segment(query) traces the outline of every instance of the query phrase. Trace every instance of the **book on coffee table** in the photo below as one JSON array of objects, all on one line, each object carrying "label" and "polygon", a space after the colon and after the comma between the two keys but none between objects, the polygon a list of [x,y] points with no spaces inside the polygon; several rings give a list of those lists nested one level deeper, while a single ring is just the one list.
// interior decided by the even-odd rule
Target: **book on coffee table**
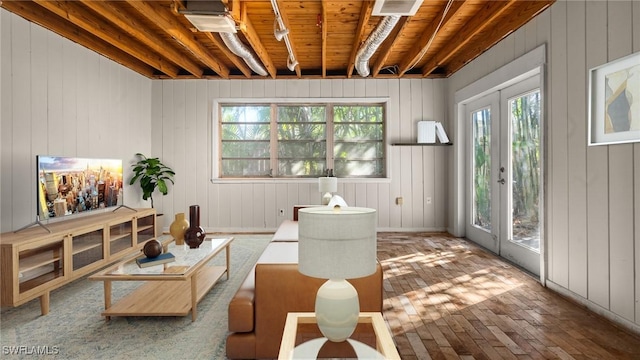
[{"label": "book on coffee table", "polygon": [[170,253],[163,253],[153,258],[149,258],[145,256],[136,259],[136,262],[140,268],[144,268],[157,265],[168,263],[175,261],[175,256]]}]

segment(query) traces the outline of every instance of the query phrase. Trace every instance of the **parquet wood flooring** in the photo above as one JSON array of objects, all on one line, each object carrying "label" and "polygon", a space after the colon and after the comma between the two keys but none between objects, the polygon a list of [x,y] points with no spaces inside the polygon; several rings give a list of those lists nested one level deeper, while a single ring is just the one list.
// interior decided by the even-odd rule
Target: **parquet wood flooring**
[{"label": "parquet wood flooring", "polygon": [[542,286],[537,280],[518,268],[470,242],[447,234],[378,232],[378,257],[384,269],[384,314],[402,359],[640,359],[640,336],[622,329],[600,316]]}]

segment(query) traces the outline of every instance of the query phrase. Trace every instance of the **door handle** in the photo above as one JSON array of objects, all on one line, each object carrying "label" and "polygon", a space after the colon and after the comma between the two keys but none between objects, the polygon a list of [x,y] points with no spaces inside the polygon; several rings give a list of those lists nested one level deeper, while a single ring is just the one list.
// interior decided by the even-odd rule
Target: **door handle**
[{"label": "door handle", "polygon": [[502,178],[496,181],[498,182],[498,183],[503,185],[505,184],[505,180]]}]

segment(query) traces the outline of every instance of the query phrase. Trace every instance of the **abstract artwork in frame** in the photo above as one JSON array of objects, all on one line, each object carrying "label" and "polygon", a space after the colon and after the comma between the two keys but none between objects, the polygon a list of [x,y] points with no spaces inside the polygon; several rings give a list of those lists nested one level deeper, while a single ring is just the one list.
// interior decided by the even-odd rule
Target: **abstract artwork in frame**
[{"label": "abstract artwork in frame", "polygon": [[594,68],[589,71],[589,124],[588,145],[603,145],[621,143],[640,142],[640,51],[633,54]]}]

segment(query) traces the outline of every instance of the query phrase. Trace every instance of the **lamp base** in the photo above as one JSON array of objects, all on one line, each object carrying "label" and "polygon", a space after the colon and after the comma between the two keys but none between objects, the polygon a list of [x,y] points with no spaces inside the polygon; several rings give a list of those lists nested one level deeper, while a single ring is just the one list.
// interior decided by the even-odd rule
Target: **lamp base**
[{"label": "lamp base", "polygon": [[326,192],[322,197],[321,201],[322,203],[322,205],[328,205],[332,198],[332,194],[330,192]]},{"label": "lamp base", "polygon": [[347,280],[340,280],[330,279],[323,284],[319,289],[316,296],[315,311],[318,326],[323,335],[331,341],[336,342],[340,342],[344,341],[351,336],[357,325],[360,312],[358,295],[356,290]]}]

